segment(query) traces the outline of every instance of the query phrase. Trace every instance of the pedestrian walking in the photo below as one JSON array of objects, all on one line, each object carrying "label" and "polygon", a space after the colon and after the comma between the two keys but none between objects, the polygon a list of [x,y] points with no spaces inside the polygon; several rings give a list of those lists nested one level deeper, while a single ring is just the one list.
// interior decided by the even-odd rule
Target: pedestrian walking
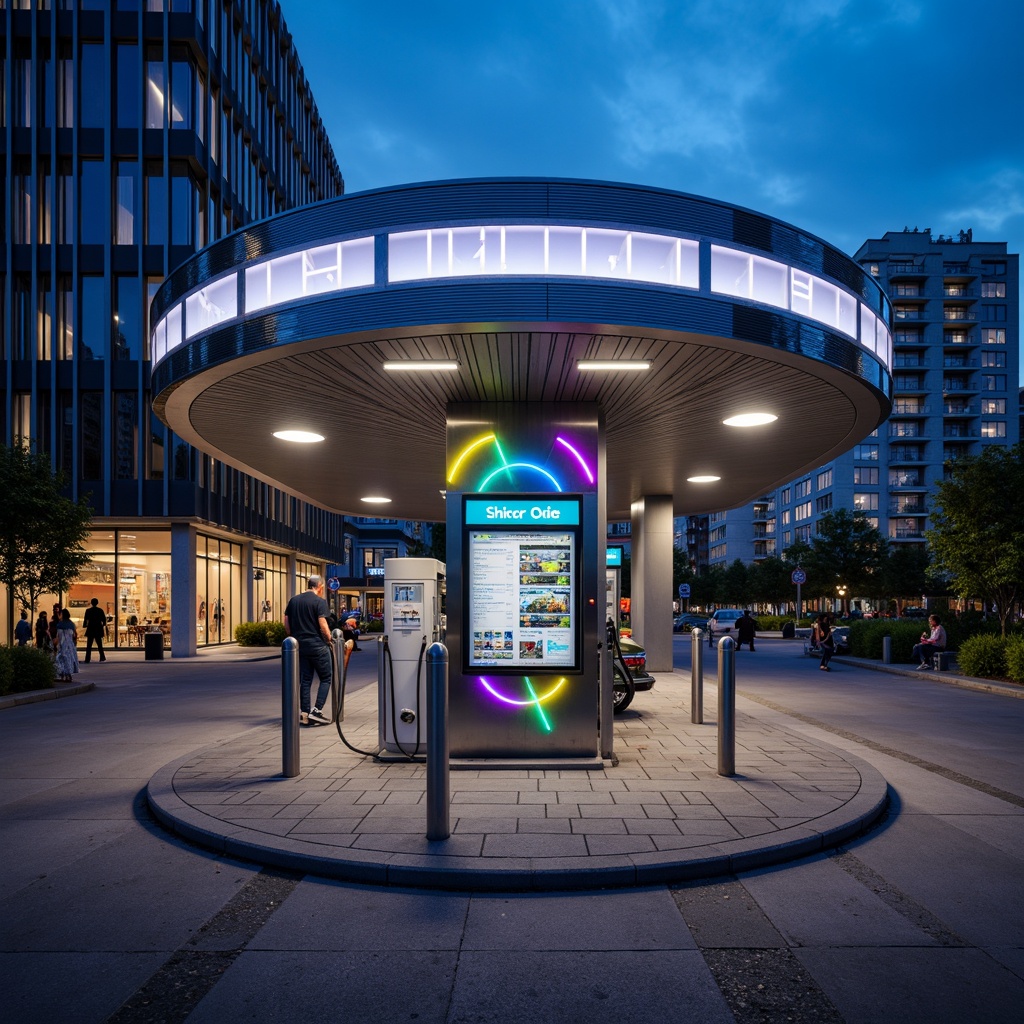
[{"label": "pedestrian walking", "polygon": [[827,613],[823,613],[818,616],[816,624],[816,630],[820,649],[822,653],[819,669],[825,671],[830,671],[829,663],[835,652],[835,641],[832,627],[831,616]]},{"label": "pedestrian walking", "polygon": [[752,616],[750,610],[746,609],[741,617],[736,621],[737,639],[737,650],[741,649],[744,644],[748,645],[751,652],[755,652],[754,642],[756,634],[756,621]]},{"label": "pedestrian walking", "polygon": [[57,623],[55,631],[57,636],[56,649],[56,669],[59,680],[63,682],[71,682],[72,675],[79,673],[79,662],[77,652],[77,630],[71,618],[70,611],[66,608],[61,611],[61,617]]},{"label": "pedestrian walking", "polygon": [[91,598],[91,604],[84,614],[83,619],[83,625],[86,641],[85,664],[90,662],[93,643],[96,643],[100,662],[104,662],[106,659],[103,647],[103,641],[106,634],[107,622],[106,614],[99,606],[98,598]]},{"label": "pedestrian walking", "polygon": [[15,625],[15,639],[18,646],[27,646],[33,635],[32,625],[29,621],[29,611],[22,609],[19,622]]},{"label": "pedestrian walking", "polygon": [[35,647],[52,654],[53,650],[52,642],[50,637],[48,616],[45,611],[41,611],[36,621],[35,628]]}]

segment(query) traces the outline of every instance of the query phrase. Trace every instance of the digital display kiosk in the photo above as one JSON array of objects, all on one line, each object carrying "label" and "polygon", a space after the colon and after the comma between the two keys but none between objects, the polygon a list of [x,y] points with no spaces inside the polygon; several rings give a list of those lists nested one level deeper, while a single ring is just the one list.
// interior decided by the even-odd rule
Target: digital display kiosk
[{"label": "digital display kiosk", "polygon": [[486,671],[491,675],[551,672],[574,673],[581,670],[580,559],[581,496],[503,495],[499,499],[464,496],[464,578],[467,638],[464,648],[464,672]]}]

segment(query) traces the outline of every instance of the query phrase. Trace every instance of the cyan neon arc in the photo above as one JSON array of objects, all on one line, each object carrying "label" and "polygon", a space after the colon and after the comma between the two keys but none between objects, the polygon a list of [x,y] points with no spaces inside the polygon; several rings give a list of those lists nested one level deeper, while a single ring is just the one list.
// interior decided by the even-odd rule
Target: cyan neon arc
[{"label": "cyan neon arc", "polygon": [[[517,699],[499,690],[496,684],[482,676],[478,678],[486,691],[499,701],[511,706],[534,710],[544,731],[551,732],[553,728],[552,724],[542,705],[551,700],[565,685],[567,681],[565,677],[559,678],[552,687],[542,693],[538,693],[529,677],[522,677],[527,695],[527,699]],[[507,686],[507,681],[502,684]]]},{"label": "cyan neon arc", "polygon": [[[464,447],[452,463],[447,479],[449,485],[455,484],[461,469],[477,465],[486,455],[490,462],[473,490],[480,492],[491,490],[523,490],[563,492],[563,480],[551,470],[557,468],[563,473],[570,471],[585,478],[592,487],[595,482],[595,474],[577,446],[561,436],[555,438],[554,453],[563,455],[568,470],[556,467],[549,468],[535,460],[508,459],[496,434],[492,432],[475,439]],[[529,478],[529,487],[516,486],[516,479]]]}]

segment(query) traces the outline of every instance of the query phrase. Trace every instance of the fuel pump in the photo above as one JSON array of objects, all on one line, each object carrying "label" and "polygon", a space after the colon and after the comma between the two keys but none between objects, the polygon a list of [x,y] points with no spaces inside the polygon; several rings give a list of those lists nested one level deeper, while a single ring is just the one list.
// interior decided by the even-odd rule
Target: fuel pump
[{"label": "fuel pump", "polygon": [[379,646],[378,669],[379,759],[384,760],[407,759],[424,756],[426,744],[426,676],[425,653],[431,642],[444,642],[446,627],[446,594],[445,565],[432,558],[394,558],[384,560],[384,639]]}]

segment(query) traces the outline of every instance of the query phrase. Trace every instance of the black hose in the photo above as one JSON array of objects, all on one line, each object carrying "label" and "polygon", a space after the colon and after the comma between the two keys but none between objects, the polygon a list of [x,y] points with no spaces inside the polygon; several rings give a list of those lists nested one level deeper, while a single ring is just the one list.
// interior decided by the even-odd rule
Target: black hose
[{"label": "black hose", "polygon": [[619,641],[618,632],[615,628],[614,624],[610,618],[607,625],[607,629],[609,642],[613,645],[617,659],[629,683],[635,682],[629,668],[624,659]]},{"label": "black hose", "polygon": [[[339,698],[336,704],[334,722],[339,738],[344,745],[357,754],[367,757],[378,758],[378,752],[369,752],[356,747],[345,738],[341,725],[347,675],[347,665],[343,657],[340,673],[340,687]],[[337,667],[337,657],[334,643],[332,641],[331,646],[332,657],[335,667]]]}]

